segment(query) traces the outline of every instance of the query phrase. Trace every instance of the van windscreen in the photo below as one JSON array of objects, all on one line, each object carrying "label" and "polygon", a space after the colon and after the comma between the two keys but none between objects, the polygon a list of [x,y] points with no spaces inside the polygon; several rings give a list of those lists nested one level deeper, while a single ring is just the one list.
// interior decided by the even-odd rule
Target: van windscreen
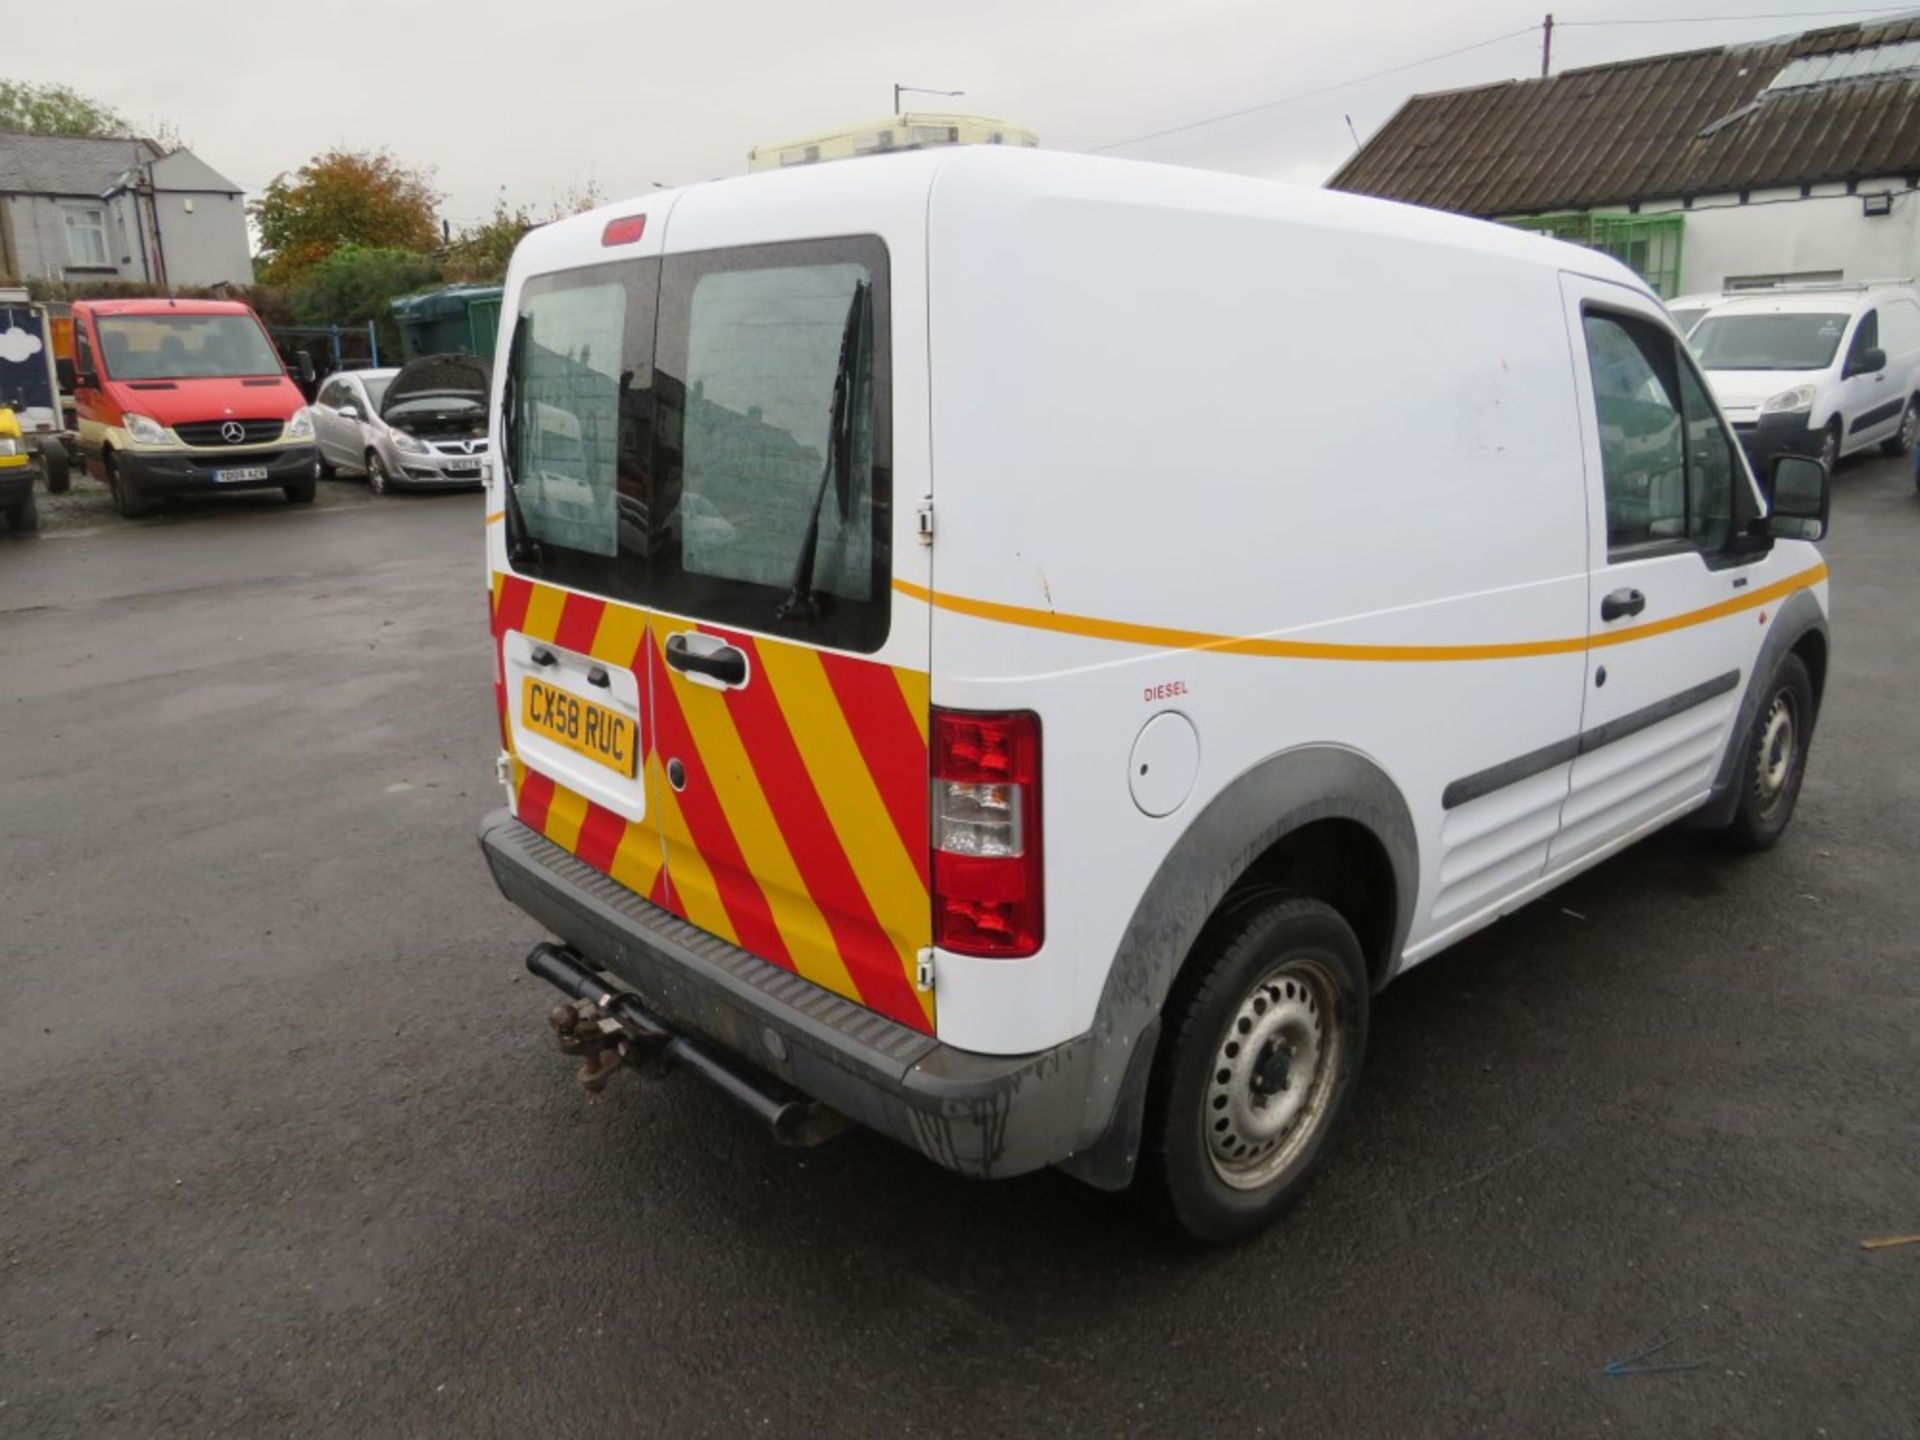
[{"label": "van windscreen", "polygon": [[1708,316],[1688,336],[1688,343],[1704,370],[1802,371],[1824,369],[1832,362],[1849,319],[1845,313],[1775,313]]},{"label": "van windscreen", "polygon": [[258,323],[248,314],[174,314],[100,317],[97,322],[105,375],[116,380],[135,380],[240,377],[283,374],[278,357]]},{"label": "van windscreen", "polygon": [[509,347],[507,475],[525,537],[538,545],[515,568],[591,591],[705,621],[869,653],[885,642],[891,606],[890,366],[886,250],[876,237],[853,237],[698,252],[535,277],[524,286]]}]

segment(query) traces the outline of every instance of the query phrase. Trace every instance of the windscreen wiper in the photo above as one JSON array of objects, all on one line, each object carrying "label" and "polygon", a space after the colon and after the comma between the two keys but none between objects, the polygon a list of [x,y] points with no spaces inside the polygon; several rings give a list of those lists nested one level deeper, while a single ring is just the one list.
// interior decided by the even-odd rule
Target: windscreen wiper
[{"label": "windscreen wiper", "polygon": [[508,562],[513,565],[538,564],[541,558],[541,546],[529,537],[517,494],[517,481],[508,462],[515,450],[518,387],[516,377],[523,363],[532,316],[521,316],[510,344],[509,363],[503,382],[501,412],[501,443],[493,457],[503,477],[505,539]]},{"label": "windscreen wiper", "polygon": [[845,521],[849,508],[856,371],[871,283],[865,280],[856,283],[844,324],[835,379],[825,460],[789,591],[775,613],[780,620],[816,621],[823,612],[813,582],[822,506],[830,483],[835,486],[841,519]]}]

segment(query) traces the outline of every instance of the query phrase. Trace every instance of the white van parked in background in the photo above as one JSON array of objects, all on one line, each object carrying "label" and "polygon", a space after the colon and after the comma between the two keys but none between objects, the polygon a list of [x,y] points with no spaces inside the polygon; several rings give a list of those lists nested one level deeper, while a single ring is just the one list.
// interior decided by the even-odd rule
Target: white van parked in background
[{"label": "white van parked in background", "polygon": [[[1826,473],[1810,459],[1782,457],[1766,502],[1658,299],[1614,260],[1507,228],[1323,190],[1085,156],[979,147],[803,167],[658,194],[535,229],[517,248],[505,287],[487,545],[506,807],[483,822],[481,846],[501,891],[555,934],[527,963],[572,999],[550,1018],[591,1087],[626,1059],[675,1061],[798,1142],[853,1118],[964,1174],[994,1178],[1056,1165],[1097,1187],[1135,1189],[1190,1235],[1229,1240],[1263,1224],[1300,1190],[1352,1101],[1374,992],[1398,974],[1683,815],[1754,848],[1772,843],[1793,813],[1827,668]],[[1416,446],[1355,447],[1386,413]]]},{"label": "white van parked in background", "polygon": [[1890,456],[1911,451],[1920,435],[1920,297],[1911,286],[1821,284],[1726,296],[1685,334],[1722,408],[1759,468],[1779,453],[1814,455],[1831,469],[1840,457],[1877,444]]}]

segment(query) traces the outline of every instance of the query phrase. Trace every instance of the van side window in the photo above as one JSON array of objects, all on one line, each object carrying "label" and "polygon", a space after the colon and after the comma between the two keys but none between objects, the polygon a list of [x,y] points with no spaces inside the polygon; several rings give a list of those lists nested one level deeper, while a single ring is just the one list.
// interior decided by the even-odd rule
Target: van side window
[{"label": "van side window", "polygon": [[1658,327],[1620,315],[1589,311],[1584,322],[1600,437],[1610,554],[1635,546],[1681,539],[1687,534],[1686,465],[1682,410],[1676,394],[1678,369],[1671,339]]},{"label": "van side window", "polygon": [[1868,310],[1861,317],[1848,353],[1845,373],[1865,373],[1864,359],[1868,351],[1880,347],[1878,317],[1877,310]]},{"label": "van side window", "polygon": [[1731,439],[1713,408],[1704,385],[1693,366],[1682,357],[1679,369],[1680,383],[1687,434],[1688,487],[1687,534],[1703,551],[1716,552],[1726,548],[1734,536],[1734,489],[1738,466]]},{"label": "van side window", "polygon": [[91,345],[85,323],[77,320],[73,327],[73,336],[75,368],[78,375],[87,375],[95,371]]}]

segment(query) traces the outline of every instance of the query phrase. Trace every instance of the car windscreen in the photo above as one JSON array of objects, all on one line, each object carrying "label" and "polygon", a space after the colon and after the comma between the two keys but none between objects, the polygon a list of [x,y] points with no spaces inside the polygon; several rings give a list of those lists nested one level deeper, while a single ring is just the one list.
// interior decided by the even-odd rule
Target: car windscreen
[{"label": "car windscreen", "polygon": [[1706,312],[1707,307],[1703,306],[1684,307],[1669,307],[1669,313],[1682,337],[1688,335]]},{"label": "car windscreen", "polygon": [[1687,339],[1703,370],[1797,371],[1825,369],[1833,360],[1850,317],[1843,312],[1713,315],[1700,322]]},{"label": "car windscreen", "polygon": [[387,375],[377,377],[362,377],[361,384],[366,394],[367,401],[375,413],[379,412],[382,400],[392,377]]},{"label": "car windscreen", "polygon": [[281,375],[283,371],[277,355],[257,321],[248,314],[167,314],[101,317],[97,322],[105,375],[118,380],[174,379]]}]

